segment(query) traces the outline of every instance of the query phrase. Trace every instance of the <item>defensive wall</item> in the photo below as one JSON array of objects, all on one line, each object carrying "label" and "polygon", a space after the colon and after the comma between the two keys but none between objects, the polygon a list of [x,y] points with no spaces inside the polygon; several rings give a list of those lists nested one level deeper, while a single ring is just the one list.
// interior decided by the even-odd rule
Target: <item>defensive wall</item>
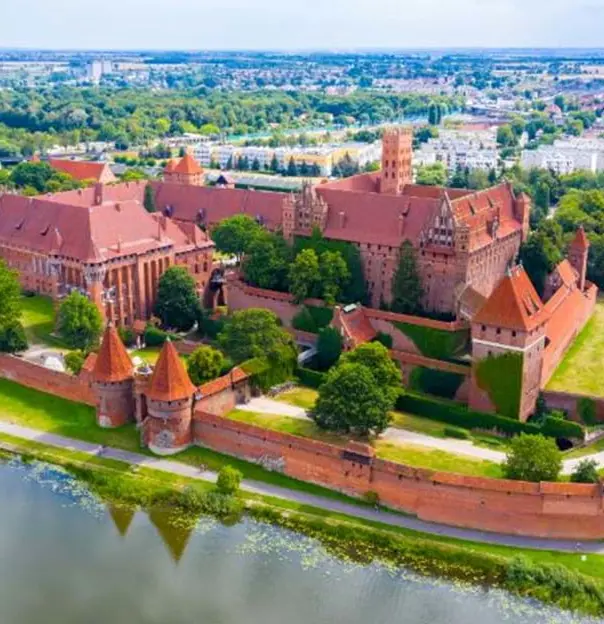
[{"label": "defensive wall", "polygon": [[84,370],[78,377],[67,373],[50,370],[40,365],[27,361],[15,356],[0,354],[0,377],[43,392],[88,405],[95,405],[96,401],[88,381],[87,374]]},{"label": "defensive wall", "polygon": [[[576,422],[583,423],[580,406],[582,402],[587,401],[593,404],[593,414],[595,423],[604,423],[604,397],[600,396],[594,396],[547,390],[542,394],[548,408],[554,410],[561,410],[567,413],[569,417]],[[588,425],[593,423],[584,423]]]},{"label": "defensive wall", "polygon": [[570,539],[604,539],[604,501],[601,485],[557,483],[534,483],[473,477],[414,468],[375,458],[371,448],[357,443],[338,446],[268,430],[209,413],[198,406],[194,414],[193,431],[195,443],[229,455],[252,461],[297,479],[317,484],[358,497],[374,491],[384,504],[427,521],[480,530],[543,538]]}]

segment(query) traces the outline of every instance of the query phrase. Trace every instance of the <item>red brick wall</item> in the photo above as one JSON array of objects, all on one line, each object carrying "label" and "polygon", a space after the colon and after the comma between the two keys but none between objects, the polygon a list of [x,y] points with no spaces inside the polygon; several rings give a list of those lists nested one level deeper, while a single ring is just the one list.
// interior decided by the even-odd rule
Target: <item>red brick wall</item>
[{"label": "red brick wall", "polygon": [[582,422],[579,412],[579,402],[585,398],[590,399],[595,403],[596,420],[600,423],[604,423],[604,398],[602,397],[581,395],[577,394],[553,391],[544,391],[543,396],[547,404],[548,408],[566,411],[570,418],[578,422]]},{"label": "red brick wall", "polygon": [[419,519],[475,529],[538,537],[566,539],[600,539],[604,537],[604,507],[599,485],[543,483],[539,484],[480,478],[417,469],[387,461],[367,457],[364,463],[342,458],[344,448],[267,430],[206,413],[198,409],[194,416],[194,442],[217,451],[257,462],[297,479],[315,483],[357,496],[374,490],[388,506],[416,515]]},{"label": "red brick wall", "polygon": [[95,406],[96,401],[93,393],[87,381],[76,376],[51,370],[16,357],[8,355],[0,355],[0,377],[14,381],[22,385],[67,399]]}]

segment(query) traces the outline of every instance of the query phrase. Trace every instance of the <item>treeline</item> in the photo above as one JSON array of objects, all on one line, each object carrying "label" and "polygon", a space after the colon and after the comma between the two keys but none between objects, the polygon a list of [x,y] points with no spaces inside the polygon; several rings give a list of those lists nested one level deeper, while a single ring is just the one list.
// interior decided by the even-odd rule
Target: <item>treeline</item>
[{"label": "treeline", "polygon": [[[134,89],[119,89],[58,87],[38,90],[24,88],[0,91],[0,157],[32,154],[36,149],[41,151],[56,143],[73,144],[83,141],[110,141],[123,149],[162,137],[190,132],[197,132],[210,135],[221,132],[238,135],[273,131],[274,127],[295,128],[311,125],[341,124],[341,125],[381,123],[406,117],[426,115],[434,97],[420,94],[388,94],[360,92],[344,96],[335,96],[318,93],[284,92],[258,92],[252,93],[212,91],[204,87],[186,91],[170,91],[152,92]],[[443,96],[437,100],[450,111],[458,109],[464,104],[461,98]]]}]

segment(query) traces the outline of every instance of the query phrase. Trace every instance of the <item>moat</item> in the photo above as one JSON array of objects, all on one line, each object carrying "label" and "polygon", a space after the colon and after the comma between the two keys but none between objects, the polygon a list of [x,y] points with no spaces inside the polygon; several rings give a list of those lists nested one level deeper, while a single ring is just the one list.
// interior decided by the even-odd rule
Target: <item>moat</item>
[{"label": "moat", "polygon": [[411,624],[467,624],[595,622],[510,596],[504,592],[422,577],[407,570],[374,564],[365,566],[338,560],[326,552],[318,542],[291,532],[248,520],[229,526],[204,516],[192,527],[161,511],[133,511],[104,504],[64,471],[45,464],[26,464],[13,460],[0,465],[0,493],[2,504],[0,519],[0,597],[2,624],[106,624],[190,624],[197,621],[212,624],[312,624],[346,622],[350,624],[407,622]]}]

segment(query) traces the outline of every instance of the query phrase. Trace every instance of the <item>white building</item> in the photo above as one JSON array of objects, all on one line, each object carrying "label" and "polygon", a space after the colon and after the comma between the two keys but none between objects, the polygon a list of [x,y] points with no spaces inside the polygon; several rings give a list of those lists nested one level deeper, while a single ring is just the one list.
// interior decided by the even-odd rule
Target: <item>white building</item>
[{"label": "white building", "polygon": [[535,150],[523,150],[521,158],[521,165],[526,168],[540,168],[553,170],[559,174],[568,174],[578,170],[585,170],[595,172],[604,170],[604,139],[590,139],[574,138],[572,139],[558,140],[551,146],[541,146]]}]

